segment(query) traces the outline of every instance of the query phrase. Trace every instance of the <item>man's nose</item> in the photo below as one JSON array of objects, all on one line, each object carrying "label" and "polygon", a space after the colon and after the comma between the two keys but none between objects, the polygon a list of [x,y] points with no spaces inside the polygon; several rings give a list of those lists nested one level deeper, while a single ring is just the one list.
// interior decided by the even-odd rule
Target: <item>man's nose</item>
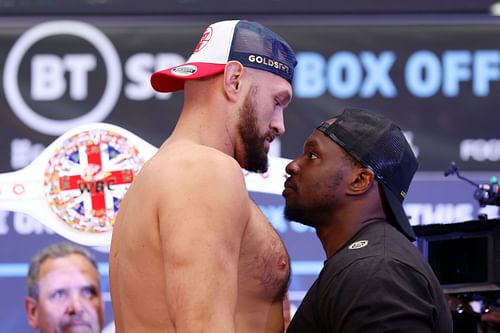
[{"label": "man's nose", "polygon": [[83,304],[84,300],[82,299],[80,295],[76,294],[72,294],[69,299],[69,302],[67,308],[68,313],[72,314],[81,312],[83,308]]},{"label": "man's nose", "polygon": [[283,110],[278,110],[280,111],[275,112],[271,121],[270,127],[276,135],[277,136],[282,136],[285,132],[284,118],[283,114]]},{"label": "man's nose", "polygon": [[285,168],[286,174],[287,172],[287,177],[293,175],[297,173],[298,168],[298,164],[296,160],[291,160],[293,161],[289,162]]}]

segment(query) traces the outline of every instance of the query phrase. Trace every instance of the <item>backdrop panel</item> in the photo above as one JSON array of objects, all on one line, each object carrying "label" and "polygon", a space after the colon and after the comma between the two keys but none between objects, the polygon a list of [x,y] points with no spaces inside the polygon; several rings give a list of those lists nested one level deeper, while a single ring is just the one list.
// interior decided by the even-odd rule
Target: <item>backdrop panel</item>
[{"label": "backdrop panel", "polygon": [[[473,195],[474,187],[454,176],[444,177],[443,172],[453,160],[463,174],[478,183],[488,183],[491,176],[499,175],[500,141],[497,122],[500,115],[500,50],[497,46],[500,28],[496,21],[489,20],[484,23],[455,21],[400,23],[360,22],[349,24],[324,19],[315,24],[298,21],[262,21],[285,37],[297,52],[299,61],[293,85],[295,96],[285,115],[287,134],[273,146],[273,154],[290,159],[301,153],[303,141],[315,126],[347,107],[361,107],[383,112],[401,125],[420,161],[420,170],[410,189],[405,207],[413,224],[450,223],[476,219],[481,212],[497,218],[498,207],[480,207]],[[181,63],[187,58],[209,21],[145,20],[87,18],[76,20],[22,18],[0,22],[0,74],[0,172],[8,172],[25,167],[49,144],[65,131],[75,126],[94,121],[106,122],[121,126],[156,146],[160,145],[172,130],[182,105],[182,94],[154,94],[149,85],[149,76],[154,70]],[[34,217],[12,212],[0,212],[0,286],[3,296],[0,302],[0,332],[29,332],[23,313],[27,262],[36,249],[62,238],[45,228]],[[324,253],[312,229],[283,220],[283,198],[276,194],[252,192],[252,196],[282,236],[292,259],[291,300],[295,307],[321,267]],[[98,258],[107,299],[108,323],[112,320],[107,281],[107,249],[92,249]],[[0,185],[0,193],[10,190]]]}]

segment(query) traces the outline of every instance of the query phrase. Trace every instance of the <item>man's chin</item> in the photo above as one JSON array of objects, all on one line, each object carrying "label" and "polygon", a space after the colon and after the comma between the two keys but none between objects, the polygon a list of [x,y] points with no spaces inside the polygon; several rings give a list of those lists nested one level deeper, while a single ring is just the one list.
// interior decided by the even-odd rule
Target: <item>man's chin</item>
[{"label": "man's chin", "polygon": [[285,206],[284,212],[284,216],[288,221],[292,222],[301,223],[299,224],[310,225],[305,222],[304,215],[303,215],[301,210]]},{"label": "man's chin", "polygon": [[266,140],[264,143],[264,147],[263,151],[264,151],[266,155],[269,154],[271,143],[271,142]]},{"label": "man's chin", "polygon": [[64,326],[62,333],[94,333],[94,331],[91,326],[87,323],[80,322],[76,322],[74,323],[70,323]]},{"label": "man's chin", "polygon": [[262,174],[268,171],[268,166],[266,165],[265,167],[261,167],[243,168],[246,170],[251,172],[258,173]]}]

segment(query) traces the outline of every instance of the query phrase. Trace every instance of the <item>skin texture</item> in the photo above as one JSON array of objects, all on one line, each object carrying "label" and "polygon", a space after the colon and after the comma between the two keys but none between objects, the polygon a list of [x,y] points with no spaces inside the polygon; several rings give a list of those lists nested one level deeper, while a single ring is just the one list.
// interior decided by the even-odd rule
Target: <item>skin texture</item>
[{"label": "skin texture", "polygon": [[[385,215],[380,197],[378,186],[372,170],[363,167],[352,159],[344,150],[321,132],[316,130],[308,138],[304,145],[303,154],[287,165],[286,171],[289,176],[285,183],[285,189],[282,195],[286,198],[285,216],[292,220],[314,227],[328,257],[332,255],[348,240],[366,224],[376,219],[384,219]],[[335,120],[331,118],[330,123]]]},{"label": "skin texture", "polygon": [[99,282],[99,274],[93,265],[83,256],[79,254],[71,254],[65,257],[45,259],[42,264],[38,276],[38,285],[39,295],[37,299],[28,296],[25,300],[25,307],[29,325],[34,329],[38,329],[43,333],[60,333],[64,332],[83,333],[96,333],[101,332],[104,320],[104,307]]},{"label": "skin texture", "polygon": [[263,172],[267,166],[267,154],[272,138],[284,134],[283,111],[292,97],[291,85],[284,79],[268,72],[243,67],[240,63],[232,61],[227,65],[224,73],[210,78],[185,82],[184,106],[174,131],[162,145],[156,155],[147,162],[122,201],[113,234],[110,255],[110,284],[117,332],[284,332],[283,305],[290,273],[289,259],[282,241],[254,202],[248,196],[241,168]]}]

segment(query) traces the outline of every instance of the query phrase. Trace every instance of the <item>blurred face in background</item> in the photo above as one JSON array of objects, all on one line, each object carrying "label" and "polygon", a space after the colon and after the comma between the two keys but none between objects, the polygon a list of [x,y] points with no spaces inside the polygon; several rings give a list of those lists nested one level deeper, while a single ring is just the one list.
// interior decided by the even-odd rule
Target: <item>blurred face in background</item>
[{"label": "blurred face in background", "polygon": [[72,254],[59,258],[47,258],[41,265],[38,280],[38,298],[26,297],[25,306],[30,326],[35,329],[39,329],[43,333],[67,332],[82,333],[96,333],[101,332],[104,320],[104,307],[100,287],[98,272],[89,260],[80,254]]}]

